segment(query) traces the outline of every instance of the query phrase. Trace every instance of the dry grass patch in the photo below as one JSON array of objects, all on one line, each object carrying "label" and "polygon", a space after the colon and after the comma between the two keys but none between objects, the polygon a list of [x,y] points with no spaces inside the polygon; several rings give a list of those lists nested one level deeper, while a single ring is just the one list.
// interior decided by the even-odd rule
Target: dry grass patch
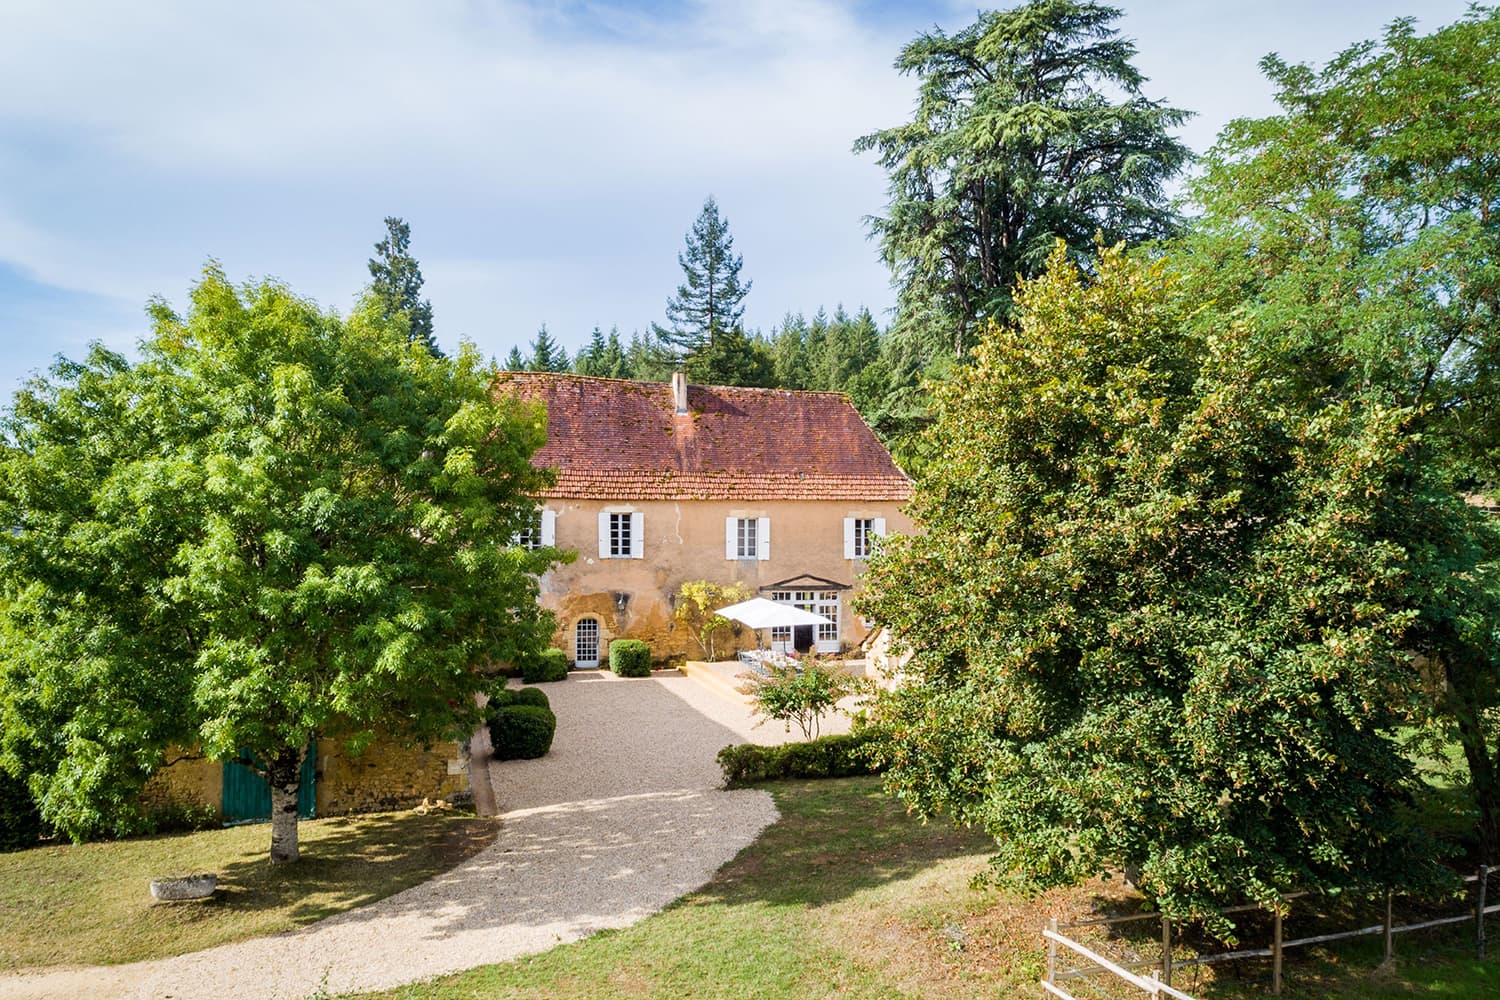
[{"label": "dry grass patch", "polygon": [[[380,899],[417,884],[473,855],[493,841],[497,828],[495,821],[459,815],[400,812],[313,820],[300,823],[302,859],[295,865],[272,867],[268,861],[269,825],[257,824],[185,834],[79,845],[49,846],[0,855],[0,968],[6,971],[43,966],[112,964],[177,955],[220,944],[285,931]],[[219,875],[219,890],[212,900],[197,903],[153,904],[148,893],[149,878],[211,871]]]}]

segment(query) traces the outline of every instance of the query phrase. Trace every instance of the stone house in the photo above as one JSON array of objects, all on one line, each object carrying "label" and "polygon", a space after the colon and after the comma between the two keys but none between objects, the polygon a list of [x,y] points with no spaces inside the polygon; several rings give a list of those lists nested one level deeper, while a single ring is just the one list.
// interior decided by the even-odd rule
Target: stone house
[{"label": "stone house", "polygon": [[543,373],[502,373],[495,389],[547,405],[548,441],[532,461],[557,470],[557,483],[539,498],[539,519],[523,543],[577,550],[576,562],[552,568],[541,580],[542,603],[559,617],[557,644],[577,667],[597,666],[616,637],[648,641],[657,661],[692,653],[692,639],[672,621],[680,584],[693,580],[743,584],[756,595],[806,608],[830,618],[832,625],[772,631],[773,646],[834,652],[854,649],[866,638],[866,627],[848,605],[877,537],[912,530],[902,506],[911,496],[911,484],[843,393],[689,385],[681,372],[668,384]]}]

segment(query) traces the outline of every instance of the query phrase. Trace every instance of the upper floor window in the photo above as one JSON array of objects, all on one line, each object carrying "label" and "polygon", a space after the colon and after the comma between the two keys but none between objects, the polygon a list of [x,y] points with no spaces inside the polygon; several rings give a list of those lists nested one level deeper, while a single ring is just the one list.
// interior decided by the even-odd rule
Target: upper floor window
[{"label": "upper floor window", "polygon": [[726,558],[731,560],[748,559],[768,560],[770,556],[770,519],[766,517],[753,518],[735,517],[727,517],[726,522]]},{"label": "upper floor window", "polygon": [[610,513],[609,518],[609,556],[614,557],[629,557],[632,545],[631,515],[623,513]]},{"label": "upper floor window", "polygon": [[555,545],[555,527],[556,511],[542,509],[535,512],[532,522],[515,534],[514,544],[529,550]]},{"label": "upper floor window", "polygon": [[849,559],[867,559],[873,552],[876,539],[885,535],[885,518],[844,518],[844,558]]},{"label": "upper floor window", "polygon": [[643,515],[639,512],[602,512],[599,516],[599,553],[601,558],[643,558]]}]

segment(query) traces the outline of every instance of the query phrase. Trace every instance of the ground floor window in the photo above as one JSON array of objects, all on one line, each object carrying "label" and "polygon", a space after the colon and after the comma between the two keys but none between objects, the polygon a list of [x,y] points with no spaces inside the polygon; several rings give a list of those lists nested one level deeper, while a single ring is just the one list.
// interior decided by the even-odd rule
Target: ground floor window
[{"label": "ground floor window", "polygon": [[787,652],[806,645],[808,639],[819,653],[834,653],[840,650],[839,614],[840,610],[840,592],[836,590],[797,590],[793,591],[772,591],[771,600],[791,605],[829,618],[830,624],[808,627],[808,634],[799,637],[796,630],[791,627],[771,628],[771,641],[773,650]]},{"label": "ground floor window", "polygon": [[579,667],[597,667],[599,663],[600,649],[600,631],[599,622],[592,618],[585,618],[578,621],[575,627],[574,655],[575,665]]}]

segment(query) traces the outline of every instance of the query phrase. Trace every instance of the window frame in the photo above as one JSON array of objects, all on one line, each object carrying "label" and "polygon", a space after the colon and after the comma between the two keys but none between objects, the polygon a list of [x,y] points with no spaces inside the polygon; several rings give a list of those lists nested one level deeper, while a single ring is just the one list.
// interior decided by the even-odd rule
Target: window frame
[{"label": "window frame", "polygon": [[609,558],[630,558],[633,547],[633,518],[629,512],[607,512],[608,520],[608,538],[607,549]]},{"label": "window frame", "polygon": [[598,555],[600,559],[639,559],[644,557],[644,521],[642,512],[628,508],[604,508],[598,512]]},{"label": "window frame", "polygon": [[876,516],[851,516],[844,518],[844,559],[865,561],[873,555],[877,539],[885,537],[886,531],[886,522],[884,517]]},{"label": "window frame", "polygon": [[725,557],[727,561],[770,560],[771,531],[770,518],[766,516],[744,516],[732,514],[725,517]]}]

